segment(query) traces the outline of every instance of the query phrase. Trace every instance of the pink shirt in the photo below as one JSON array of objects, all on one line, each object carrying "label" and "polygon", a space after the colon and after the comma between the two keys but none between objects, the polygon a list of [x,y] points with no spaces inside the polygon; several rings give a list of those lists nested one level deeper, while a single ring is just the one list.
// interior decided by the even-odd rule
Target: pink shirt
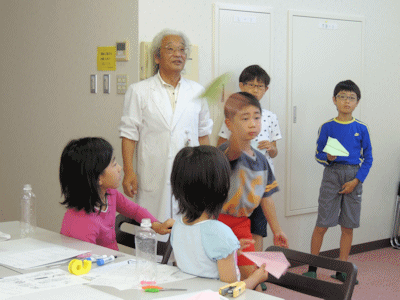
[{"label": "pink shirt", "polygon": [[87,214],[84,210],[78,211],[72,208],[67,210],[64,216],[62,223],[61,234],[91,243],[106,247],[114,250],[118,250],[118,246],[116,241],[115,222],[117,212],[140,223],[143,218],[150,218],[152,223],[157,221],[157,219],[149,213],[147,209],[140,207],[139,205],[128,199],[118,191],[110,188],[107,192],[109,195],[107,196],[108,204],[106,211],[96,212]]}]

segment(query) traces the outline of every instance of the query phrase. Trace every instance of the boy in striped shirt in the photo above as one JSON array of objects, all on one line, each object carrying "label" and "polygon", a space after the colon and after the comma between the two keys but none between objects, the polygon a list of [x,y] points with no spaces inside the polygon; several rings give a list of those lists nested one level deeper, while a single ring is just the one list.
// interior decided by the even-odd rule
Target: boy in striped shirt
[{"label": "boy in striped shirt", "polygon": [[[283,247],[288,247],[288,242],[286,237],[281,228],[277,219],[274,202],[271,197],[272,194],[278,191],[278,186],[272,171],[265,156],[251,146],[251,141],[259,134],[261,126],[261,114],[262,112],[259,101],[252,95],[246,92],[240,92],[232,95],[227,99],[224,110],[225,116],[225,122],[231,133],[230,139],[219,147],[226,155],[230,162],[232,171],[231,178],[231,182],[227,201],[224,205],[218,220],[224,223],[231,228],[239,240],[251,240],[252,238],[250,221],[249,217],[260,204],[274,236],[274,244]],[[257,269],[254,263],[241,254],[238,258],[238,265],[242,276],[242,280],[245,279]],[[242,251],[247,252],[254,251],[254,244],[248,244],[250,245]]]}]

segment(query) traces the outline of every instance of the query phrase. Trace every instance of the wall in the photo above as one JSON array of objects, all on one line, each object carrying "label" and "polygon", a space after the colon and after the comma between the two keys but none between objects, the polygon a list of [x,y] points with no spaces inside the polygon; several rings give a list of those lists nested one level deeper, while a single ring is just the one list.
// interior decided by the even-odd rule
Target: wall
[{"label": "wall", "polygon": [[[232,0],[218,2],[225,3],[271,7],[272,12],[273,30],[273,70],[268,70],[272,78],[270,89],[270,110],[277,113],[284,138],[278,142],[279,154],[275,161],[277,178],[282,188],[280,192],[274,196],[279,220],[289,238],[291,247],[308,252],[312,231],[315,225],[316,213],[289,217],[285,217],[284,203],[285,163],[286,142],[287,52],[288,10],[364,16],[366,21],[365,40],[365,49],[364,88],[362,92],[361,119],[369,125],[373,146],[374,164],[364,186],[361,227],[355,231],[353,244],[357,244],[389,237],[391,233],[394,206],[399,180],[400,160],[398,131],[400,120],[397,115],[400,108],[398,97],[400,91],[399,76],[400,59],[398,55],[400,48],[400,26],[395,12],[399,12],[400,4],[396,1],[361,1],[336,1],[324,0],[320,1],[306,0],[302,1],[292,0],[283,1],[273,0],[253,0],[243,1]],[[166,12],[166,1],[148,0],[141,0],[139,18],[139,41],[150,41],[159,30],[165,27],[182,30],[188,35],[192,43],[199,45],[200,83],[205,85],[213,79],[212,64],[213,5],[215,1],[209,0],[195,2],[178,0]],[[323,245],[322,250],[338,248],[340,229],[337,227],[328,231]],[[330,98],[320,105],[331,105],[333,118],[336,112]],[[310,179],[320,181],[322,177],[322,166],[321,173]],[[315,139],[320,124],[315,124]],[[268,237],[265,244],[272,244],[272,238]],[[213,141],[219,128],[214,128]]]},{"label": "wall", "polygon": [[[147,0],[111,2],[107,0],[87,1],[34,0],[30,1],[3,1],[0,16],[1,34],[0,56],[1,69],[0,134],[1,139],[0,178],[2,190],[0,221],[19,219],[19,198],[24,183],[31,183],[39,199],[39,225],[55,231],[59,231],[64,209],[58,204],[61,199],[58,178],[59,155],[69,139],[89,135],[99,135],[105,137],[114,145],[118,161],[122,162],[117,128],[121,113],[123,97],[115,94],[115,73],[128,73],[131,82],[138,81],[138,42],[151,40],[156,33],[166,27],[184,30],[194,44],[199,45],[200,83],[206,85],[213,78],[212,67],[212,0],[192,1],[177,0],[172,4],[166,1]],[[398,136],[400,103],[397,98],[400,91],[399,76],[400,29],[396,13],[400,8],[400,4],[393,0],[385,1],[361,0],[349,1],[277,0],[254,0],[242,1],[232,0],[220,2],[249,5],[263,5],[271,8],[273,24],[273,58],[270,109],[278,115],[282,132],[286,137],[287,53],[287,13],[289,9],[317,12],[364,16],[366,20],[364,86],[362,100],[361,119],[369,125],[373,143],[375,162],[370,174],[365,183],[361,227],[355,231],[354,244],[386,238],[390,236],[400,168],[400,140]],[[275,161],[277,178],[283,189],[274,197],[280,222],[288,237],[292,248],[308,251],[316,214],[310,214],[291,217],[284,217],[285,137],[278,142],[279,154]],[[99,77],[103,72],[96,71],[96,46],[112,46],[117,40],[129,39],[131,43],[131,61],[117,64],[117,72],[111,72],[111,95],[104,95],[100,92],[95,95],[89,94],[89,74],[96,73]],[[339,244],[339,227],[328,231],[322,250],[337,248]],[[332,105],[332,116],[336,112],[329,98],[320,105]],[[317,174],[312,180],[321,181],[321,175]],[[320,124],[315,124],[315,135]],[[266,242],[271,243],[271,236]]]},{"label": "wall", "polygon": [[[24,183],[31,183],[38,199],[38,225],[58,232],[65,209],[59,204],[61,197],[58,175],[59,161],[62,149],[70,139],[86,136],[102,136],[109,140],[115,148],[117,160],[122,163],[120,142],[117,128],[122,111],[123,95],[116,95],[115,74],[128,74],[130,82],[138,81],[137,36],[138,2],[129,0],[111,2],[107,0],[73,1],[35,0],[31,1],[3,1],[0,15],[1,31],[0,59],[1,71],[0,131],[1,135],[0,178],[2,193],[0,213],[0,221],[19,220],[19,201]],[[130,62],[117,62],[117,71],[108,72],[111,76],[111,94],[102,94],[102,72],[97,71],[97,46],[114,46],[116,41],[128,39],[132,49]],[[98,74],[98,94],[90,94],[90,74]]]}]

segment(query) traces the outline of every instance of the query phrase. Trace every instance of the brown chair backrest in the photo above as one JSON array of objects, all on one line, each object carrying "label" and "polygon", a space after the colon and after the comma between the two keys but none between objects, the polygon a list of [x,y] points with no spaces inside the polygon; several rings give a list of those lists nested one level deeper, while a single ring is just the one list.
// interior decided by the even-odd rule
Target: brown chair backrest
[{"label": "brown chair backrest", "polygon": [[317,267],[346,273],[347,277],[345,283],[336,283],[324,281],[325,280],[315,279],[298,274],[289,271],[278,279],[270,274],[267,281],[280,286],[306,294],[317,297],[330,300],[350,300],[355,286],[357,273],[357,267],[352,263],[333,259],[301,252],[295,250],[287,249],[275,246],[271,246],[265,250],[268,251],[279,251],[284,253],[288,261],[292,264],[305,264]]}]

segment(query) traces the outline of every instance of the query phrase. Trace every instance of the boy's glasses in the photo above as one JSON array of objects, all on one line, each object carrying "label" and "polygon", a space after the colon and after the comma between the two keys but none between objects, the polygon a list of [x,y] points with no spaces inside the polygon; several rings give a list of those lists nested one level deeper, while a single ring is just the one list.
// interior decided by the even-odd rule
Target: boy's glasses
[{"label": "boy's glasses", "polygon": [[174,54],[177,50],[180,55],[182,55],[187,56],[189,51],[189,48],[181,47],[176,48],[169,46],[167,46],[163,48],[166,50],[166,51],[168,55],[171,55]]},{"label": "boy's glasses", "polygon": [[352,102],[353,102],[357,100],[357,97],[353,96],[341,95],[337,95],[336,98],[342,101],[344,101],[348,100]]},{"label": "boy's glasses", "polygon": [[255,88],[260,90],[265,89],[265,85],[255,85],[251,83],[244,83],[244,85],[248,86],[250,88]]}]

